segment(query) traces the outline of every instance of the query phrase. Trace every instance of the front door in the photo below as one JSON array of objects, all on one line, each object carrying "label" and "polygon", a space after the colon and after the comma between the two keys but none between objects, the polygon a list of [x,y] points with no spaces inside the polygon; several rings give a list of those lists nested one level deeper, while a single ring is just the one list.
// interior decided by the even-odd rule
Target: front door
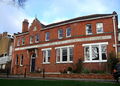
[{"label": "front door", "polygon": [[32,58],[31,61],[31,72],[35,72],[35,58]]},{"label": "front door", "polygon": [[36,56],[35,52],[31,57],[31,72],[35,72],[35,66],[36,60],[35,62]]}]

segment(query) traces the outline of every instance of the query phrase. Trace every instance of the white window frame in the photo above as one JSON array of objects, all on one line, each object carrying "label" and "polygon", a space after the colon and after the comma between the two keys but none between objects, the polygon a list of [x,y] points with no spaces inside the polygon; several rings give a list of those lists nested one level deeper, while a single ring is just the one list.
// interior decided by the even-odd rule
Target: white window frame
[{"label": "white window frame", "polygon": [[44,48],[43,50],[42,48],[42,53],[45,52],[46,52],[46,56],[45,54],[46,58],[45,56],[46,60],[44,63],[44,54],[43,57],[43,64],[50,64],[50,62],[48,62],[48,51],[50,51],[50,59],[51,57],[51,49],[53,48]]},{"label": "white window frame", "polygon": [[[61,46],[61,47],[55,47],[55,49],[57,50],[57,49],[60,49],[60,61],[57,61],[57,55],[56,55],[56,63],[73,63],[73,61],[70,61],[70,53],[69,52],[70,52],[70,48],[72,47],[73,49],[74,45],[69,45],[69,46]],[[64,52],[62,51],[63,48],[67,48],[67,61],[62,61],[62,52]],[[56,53],[57,54],[57,53]]]},{"label": "white window frame", "polygon": [[[63,37],[63,29],[58,29],[58,39],[62,39]],[[62,34],[62,38],[61,35],[61,33]],[[62,30],[62,33],[61,32]]]},{"label": "white window frame", "polygon": [[[90,51],[89,49],[90,55],[90,60],[86,60],[85,57],[86,57],[85,54],[85,47],[84,49],[84,62],[107,62],[107,58],[106,60],[102,60],[102,54],[101,49],[101,45],[106,45],[107,48],[108,42],[103,42],[101,43],[96,43],[84,44],[81,46],[86,47],[85,46],[89,47]],[[99,60],[92,60],[92,46],[94,45],[98,45],[99,47]],[[106,53],[107,53],[107,52],[106,51]]]},{"label": "white window frame", "polygon": [[[46,32],[45,35],[45,41],[49,41],[50,39],[50,32]],[[48,36],[49,36],[49,37],[48,38]]]},{"label": "white window frame", "polygon": [[91,32],[92,30],[92,24],[86,24],[86,35],[90,35],[94,33],[93,32],[89,33],[88,32],[87,25],[91,25]]},{"label": "white window frame", "polygon": [[[66,33],[66,37],[71,37],[71,31],[72,29],[70,27],[66,29]],[[70,35],[67,34],[68,32],[69,29],[70,31]]]},{"label": "white window frame", "polygon": [[[105,32],[103,30],[103,24],[104,23],[96,23],[96,30],[97,34]],[[99,29],[102,28],[102,32],[98,32],[98,29]],[[102,26],[98,28],[98,26],[100,24],[102,25]]]}]

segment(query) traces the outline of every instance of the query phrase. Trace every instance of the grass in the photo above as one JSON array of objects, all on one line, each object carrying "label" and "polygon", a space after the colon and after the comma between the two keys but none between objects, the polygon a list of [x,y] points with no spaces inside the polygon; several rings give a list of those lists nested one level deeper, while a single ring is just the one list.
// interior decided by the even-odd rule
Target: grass
[{"label": "grass", "polygon": [[11,80],[5,79],[0,79],[0,86],[120,86],[120,84],[116,83],[112,82],[114,83],[109,82],[111,83],[107,82],[92,82],[82,81],[78,81],[64,80],[13,80],[9,79]]}]

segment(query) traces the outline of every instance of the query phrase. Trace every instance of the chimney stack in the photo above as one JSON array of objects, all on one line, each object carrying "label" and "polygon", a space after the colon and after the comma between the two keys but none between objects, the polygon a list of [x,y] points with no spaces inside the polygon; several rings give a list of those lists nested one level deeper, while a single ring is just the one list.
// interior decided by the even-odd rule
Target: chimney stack
[{"label": "chimney stack", "polygon": [[27,19],[24,19],[23,23],[22,24],[22,32],[27,32],[28,31],[28,27],[29,23]]},{"label": "chimney stack", "polygon": [[3,32],[3,37],[4,37],[8,35],[7,32]]}]

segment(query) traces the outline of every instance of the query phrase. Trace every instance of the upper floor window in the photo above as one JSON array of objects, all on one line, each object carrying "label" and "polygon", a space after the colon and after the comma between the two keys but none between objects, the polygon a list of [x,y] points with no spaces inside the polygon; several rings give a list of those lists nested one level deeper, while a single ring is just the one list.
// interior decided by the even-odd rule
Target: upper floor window
[{"label": "upper floor window", "polygon": [[20,58],[20,66],[23,66],[23,53]]},{"label": "upper floor window", "polygon": [[103,23],[97,23],[96,25],[96,29],[97,33],[103,33]]},{"label": "upper floor window", "polygon": [[64,30],[60,29],[58,31],[58,39],[62,39],[63,37],[63,31]]},{"label": "upper floor window", "polygon": [[50,39],[50,33],[48,32],[46,32],[45,37],[45,41],[49,41]]},{"label": "upper floor window", "polygon": [[92,34],[92,25],[90,24],[86,24],[86,35],[88,35]]},{"label": "upper floor window", "polygon": [[30,44],[34,43],[33,42],[33,36],[30,36]]},{"label": "upper floor window", "polygon": [[22,38],[22,45],[26,44],[25,43],[25,38]]},{"label": "upper floor window", "polygon": [[51,48],[49,49],[45,49],[41,50],[43,51],[43,63],[50,63],[51,51],[50,53]]},{"label": "upper floor window", "polygon": [[20,38],[18,38],[17,42],[17,46],[20,46]]},{"label": "upper floor window", "polygon": [[107,61],[107,45],[106,47],[107,43],[97,43],[95,44],[86,44],[84,45],[84,49],[85,61],[88,62],[98,62]]},{"label": "upper floor window", "polygon": [[66,37],[71,37],[71,28],[67,28],[66,31]]},{"label": "upper floor window", "polygon": [[38,43],[40,38],[39,35],[40,34],[36,34],[35,38],[35,42]]}]

